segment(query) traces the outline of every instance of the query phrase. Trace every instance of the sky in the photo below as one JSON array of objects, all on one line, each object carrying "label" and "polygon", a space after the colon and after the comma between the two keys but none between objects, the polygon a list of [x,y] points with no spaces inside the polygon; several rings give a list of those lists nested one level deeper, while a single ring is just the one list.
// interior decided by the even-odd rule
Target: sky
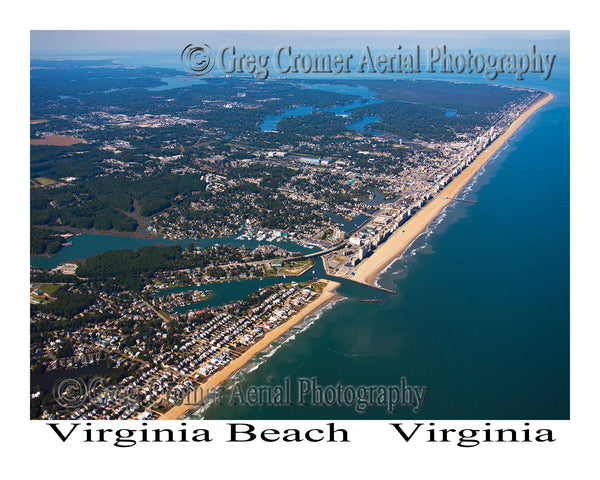
[{"label": "sky", "polygon": [[395,48],[399,45],[408,48],[418,45],[425,47],[436,45],[446,45],[450,48],[463,49],[470,48],[515,49],[524,50],[533,44],[548,50],[561,51],[569,51],[569,31],[562,30],[552,31],[547,30],[525,31],[444,30],[432,31],[421,30],[415,31],[367,30],[321,30],[313,31],[291,30],[256,30],[206,30],[202,31],[168,30],[30,30],[30,49],[32,53],[41,52],[65,52],[88,51],[102,52],[125,51],[181,50],[185,45],[206,43],[214,47],[234,45],[250,49],[273,49],[283,45],[290,45],[299,49],[359,49],[367,45],[374,48]]}]

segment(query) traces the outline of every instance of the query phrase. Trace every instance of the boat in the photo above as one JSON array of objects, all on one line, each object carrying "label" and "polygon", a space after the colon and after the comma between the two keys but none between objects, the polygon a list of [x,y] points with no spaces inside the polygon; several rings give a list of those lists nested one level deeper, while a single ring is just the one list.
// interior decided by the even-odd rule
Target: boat
[{"label": "boat", "polygon": [[386,300],[382,299],[359,299],[359,302],[367,303],[374,302],[383,302]]}]

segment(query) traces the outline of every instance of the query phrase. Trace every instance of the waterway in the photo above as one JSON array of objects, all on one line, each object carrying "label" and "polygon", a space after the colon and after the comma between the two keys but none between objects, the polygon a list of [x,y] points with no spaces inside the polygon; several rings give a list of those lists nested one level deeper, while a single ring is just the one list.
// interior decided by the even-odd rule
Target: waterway
[{"label": "waterway", "polygon": [[249,239],[239,240],[235,237],[224,237],[218,238],[173,240],[161,238],[141,238],[107,234],[91,234],[85,233],[68,238],[72,245],[65,247],[55,255],[50,257],[42,256],[30,256],[30,264],[35,267],[46,268],[53,268],[62,263],[85,258],[110,250],[130,249],[135,250],[143,246],[160,245],[184,245],[193,244],[203,247],[219,244],[243,245],[249,248],[253,249],[261,245],[272,244],[292,252],[309,253],[315,252],[316,248],[305,247],[294,242],[284,240],[269,242],[265,240],[259,242],[255,239]]},{"label": "waterway", "polygon": [[149,91],[161,91],[175,89],[180,88],[184,88],[197,85],[205,85],[206,81],[199,79],[195,76],[191,75],[184,75],[186,76],[163,77],[161,79],[162,83],[163,82],[167,84],[156,87],[150,87],[146,89]]},{"label": "waterway", "polygon": [[[296,85],[306,88],[315,89],[331,92],[358,96],[359,97],[348,104],[321,109],[317,109],[310,106],[300,105],[290,109],[286,109],[283,113],[271,116],[267,116],[259,126],[261,131],[266,132],[277,131],[277,125],[282,118],[293,117],[308,115],[319,112],[330,112],[342,116],[351,116],[351,110],[360,107],[377,104],[383,101],[375,97],[375,93],[363,86],[353,86],[333,84],[314,84],[300,83]],[[363,131],[362,128],[366,125],[378,121],[378,117],[366,116],[359,120],[348,126],[349,129]]]}]

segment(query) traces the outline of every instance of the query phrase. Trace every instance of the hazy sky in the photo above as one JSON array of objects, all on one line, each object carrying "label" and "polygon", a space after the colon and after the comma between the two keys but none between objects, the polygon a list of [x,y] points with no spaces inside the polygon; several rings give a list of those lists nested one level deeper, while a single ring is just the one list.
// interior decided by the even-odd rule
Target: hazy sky
[{"label": "hazy sky", "polygon": [[31,51],[105,51],[128,50],[181,50],[185,45],[206,43],[215,48],[227,45],[233,45],[250,49],[269,49],[284,45],[307,49],[353,49],[368,46],[382,48],[396,48],[399,44],[407,48],[418,44],[424,47],[446,45],[450,48],[462,48],[525,49],[533,44],[549,50],[569,51],[569,31],[387,31],[383,30],[375,31],[302,31],[298,30],[286,31],[224,31],[209,31],[89,30],[82,31],[72,30],[67,31],[55,30],[50,31],[32,30],[31,35]]}]

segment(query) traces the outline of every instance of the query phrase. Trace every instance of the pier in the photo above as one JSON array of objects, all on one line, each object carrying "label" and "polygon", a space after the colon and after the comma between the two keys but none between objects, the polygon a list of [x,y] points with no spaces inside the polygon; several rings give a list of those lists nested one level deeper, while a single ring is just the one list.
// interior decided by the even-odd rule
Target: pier
[{"label": "pier", "polygon": [[396,291],[372,284],[361,281],[355,279],[350,276],[331,276],[334,277],[341,278],[347,280],[372,288],[389,293],[395,295],[398,293]]},{"label": "pier", "polygon": [[[379,290],[381,290],[391,294],[396,295],[397,293],[396,291],[382,287],[374,285],[363,283],[363,284]],[[358,282],[361,283],[363,282]]]},{"label": "pier", "polygon": [[452,197],[445,196],[440,198],[444,199],[448,199],[451,200],[464,202],[473,204],[477,204],[478,202],[476,201],[464,199],[461,199],[453,197]]}]

